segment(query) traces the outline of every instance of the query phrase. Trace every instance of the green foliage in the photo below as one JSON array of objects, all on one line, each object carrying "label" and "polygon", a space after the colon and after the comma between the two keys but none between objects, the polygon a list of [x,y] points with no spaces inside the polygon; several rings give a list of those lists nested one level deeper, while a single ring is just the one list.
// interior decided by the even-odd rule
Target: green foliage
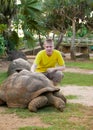
[{"label": "green foliage", "polygon": [[84,24],[82,24],[80,28],[77,32],[76,36],[81,37],[83,37],[87,35],[88,34],[88,30]]},{"label": "green foliage", "polygon": [[72,30],[70,26],[66,32],[66,36],[68,37],[72,37],[73,33],[72,34]]},{"label": "green foliage", "polygon": [[[10,32],[8,31],[11,31],[11,22],[13,21],[16,14],[17,9],[16,6],[17,8],[16,1],[17,0],[1,0],[0,3],[0,23],[2,26],[2,30],[3,28],[2,33],[4,37],[4,39],[5,39],[7,44],[6,45],[7,50],[9,50],[9,48],[7,47],[12,46],[14,45],[10,45],[8,44],[13,44],[9,42],[10,38],[9,40],[6,38],[7,36]],[[11,39],[16,42],[14,38],[14,40],[13,39]]]},{"label": "green foliage", "polygon": [[[49,1],[44,1],[44,5],[45,15],[45,19],[44,17],[45,21],[45,24],[48,29],[52,31],[65,32],[63,31],[67,28],[70,23],[70,21],[68,20],[66,20],[66,18],[64,14],[63,13],[64,11],[63,10],[65,9],[64,6],[65,8],[64,1],[60,0],[59,1],[57,0],[51,0],[53,1],[47,0]],[[69,21],[69,24],[68,23]]]},{"label": "green foliage", "polygon": [[0,56],[4,55],[6,50],[6,45],[5,47],[6,43],[6,42],[3,35],[2,35],[5,30],[6,28],[7,30],[7,25],[5,24],[0,24]]},{"label": "green foliage", "polygon": [[16,0],[0,0],[0,15],[1,15],[0,19],[0,23],[3,23],[8,25],[9,26],[11,21],[14,16],[15,13],[16,15],[16,8],[17,10],[16,5]]},{"label": "green foliage", "polygon": [[[11,21],[15,22],[17,26],[16,25],[17,30],[20,24],[21,25],[24,32],[24,39],[26,40],[29,47],[33,47],[35,42],[34,38],[34,34],[41,35],[45,36],[46,35],[51,31],[55,33],[60,32],[64,34],[66,34],[65,33],[69,26],[72,26],[72,22],[73,18],[76,18],[76,24],[78,24],[80,18],[82,21],[86,20],[89,28],[90,22],[89,18],[93,2],[90,0],[89,1],[83,0],[71,0],[73,1],[67,0],[55,0],[49,1],[51,0],[43,1],[42,3],[42,0],[21,0],[21,2],[18,6],[16,3],[16,0],[5,0],[7,1],[1,0],[0,3],[0,23],[6,24],[8,28],[8,30],[11,30],[10,25],[11,25]],[[79,35],[82,36],[83,36],[86,34],[86,30],[83,29],[83,31],[80,31]],[[70,31],[68,35],[71,36],[71,32]],[[92,27],[92,22],[93,20],[91,20],[91,25]],[[11,44],[11,42],[8,43]],[[9,45],[12,46],[14,45]],[[86,19],[85,17],[86,15]]]},{"label": "green foliage", "polygon": [[19,39],[18,35],[16,31],[11,31],[7,33],[6,34],[6,38],[7,44],[8,48],[7,46],[8,50],[12,51],[10,50],[17,50],[19,47]]},{"label": "green foliage", "polygon": [[41,2],[38,0],[21,0],[21,4],[18,5],[19,12],[18,15],[18,19],[20,19],[22,27],[24,34],[24,38],[26,41],[26,45],[27,43],[28,47],[32,47],[36,45],[34,45],[35,41],[34,38],[34,34],[37,34],[38,31],[40,31],[40,17],[42,10]]},{"label": "green foliage", "polygon": [[0,36],[0,56],[4,55],[5,54],[5,50],[6,50],[4,37],[1,35]]},{"label": "green foliage", "polygon": [[2,34],[4,30],[8,29],[7,28],[7,25],[5,24],[0,24],[0,34]]},{"label": "green foliage", "polygon": [[[83,24],[79,25],[78,24],[78,28],[76,32],[76,37],[83,37],[87,35],[88,33],[88,28]],[[71,27],[69,27],[66,32],[66,36],[68,37],[72,37],[73,34],[72,31]]]}]

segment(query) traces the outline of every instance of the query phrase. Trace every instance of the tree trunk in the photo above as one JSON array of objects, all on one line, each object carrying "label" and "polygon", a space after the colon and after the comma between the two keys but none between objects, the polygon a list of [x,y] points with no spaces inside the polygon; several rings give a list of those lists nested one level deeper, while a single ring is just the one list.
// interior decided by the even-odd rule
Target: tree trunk
[{"label": "tree trunk", "polygon": [[39,33],[39,42],[41,49],[44,49],[43,44]]},{"label": "tree trunk", "polygon": [[58,40],[57,45],[56,43],[55,49],[58,49],[63,39],[63,33],[61,33]]},{"label": "tree trunk", "polygon": [[71,54],[71,58],[72,60],[76,60],[75,51],[75,17],[72,22],[73,35],[72,38],[71,46],[70,50]]}]

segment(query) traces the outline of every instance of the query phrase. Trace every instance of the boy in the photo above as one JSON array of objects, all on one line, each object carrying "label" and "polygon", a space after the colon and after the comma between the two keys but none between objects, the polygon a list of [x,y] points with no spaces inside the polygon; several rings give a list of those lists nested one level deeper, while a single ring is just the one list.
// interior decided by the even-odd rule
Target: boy
[{"label": "boy", "polygon": [[53,84],[56,85],[61,81],[64,76],[62,72],[65,68],[65,64],[62,56],[60,52],[61,51],[59,51],[55,49],[54,48],[54,43],[52,39],[47,39],[44,43],[44,50],[42,50],[37,54],[34,62],[31,68],[31,71],[34,72],[39,72],[43,73],[46,77],[53,81]]}]

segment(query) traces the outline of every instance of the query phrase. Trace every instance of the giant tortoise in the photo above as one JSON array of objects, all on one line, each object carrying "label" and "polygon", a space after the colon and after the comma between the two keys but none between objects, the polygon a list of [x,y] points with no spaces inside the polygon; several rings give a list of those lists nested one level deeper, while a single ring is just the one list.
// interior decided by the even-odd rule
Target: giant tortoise
[{"label": "giant tortoise", "polygon": [[27,107],[30,111],[35,112],[37,112],[38,108],[40,108],[48,105],[52,105],[58,109],[59,111],[63,111],[65,107],[66,103],[66,99],[63,94],[60,94],[60,88],[58,88],[54,87],[50,80],[47,77],[40,73],[32,73],[29,71],[24,69],[18,73],[19,72],[16,72],[9,76],[2,84],[0,88],[0,105],[7,104],[8,107],[15,108],[25,108]]}]

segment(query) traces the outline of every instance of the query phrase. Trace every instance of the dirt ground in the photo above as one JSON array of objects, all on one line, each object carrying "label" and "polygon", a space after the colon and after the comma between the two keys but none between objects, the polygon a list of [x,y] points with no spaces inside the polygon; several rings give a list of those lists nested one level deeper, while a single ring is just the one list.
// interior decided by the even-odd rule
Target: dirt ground
[{"label": "dirt ground", "polygon": [[[46,127],[49,125],[42,123],[42,122],[39,117],[27,118],[23,119],[18,117],[17,115],[13,114],[3,114],[2,116],[2,112],[3,112],[7,109],[4,107],[0,107],[0,129],[3,130],[18,130],[19,127],[30,126],[34,125],[37,126]],[[65,96],[69,95],[73,95],[78,97],[75,99],[68,100],[68,102],[77,103],[78,103],[88,106],[93,106],[93,87],[83,86],[84,87],[78,86],[66,85],[68,86],[63,87],[65,86],[61,87],[61,90]],[[88,74],[93,74],[93,70],[86,70],[82,69],[84,70],[77,68],[66,68],[65,72],[81,73]],[[0,72],[7,71],[8,67],[10,62],[8,61],[4,61],[0,60]]]}]

